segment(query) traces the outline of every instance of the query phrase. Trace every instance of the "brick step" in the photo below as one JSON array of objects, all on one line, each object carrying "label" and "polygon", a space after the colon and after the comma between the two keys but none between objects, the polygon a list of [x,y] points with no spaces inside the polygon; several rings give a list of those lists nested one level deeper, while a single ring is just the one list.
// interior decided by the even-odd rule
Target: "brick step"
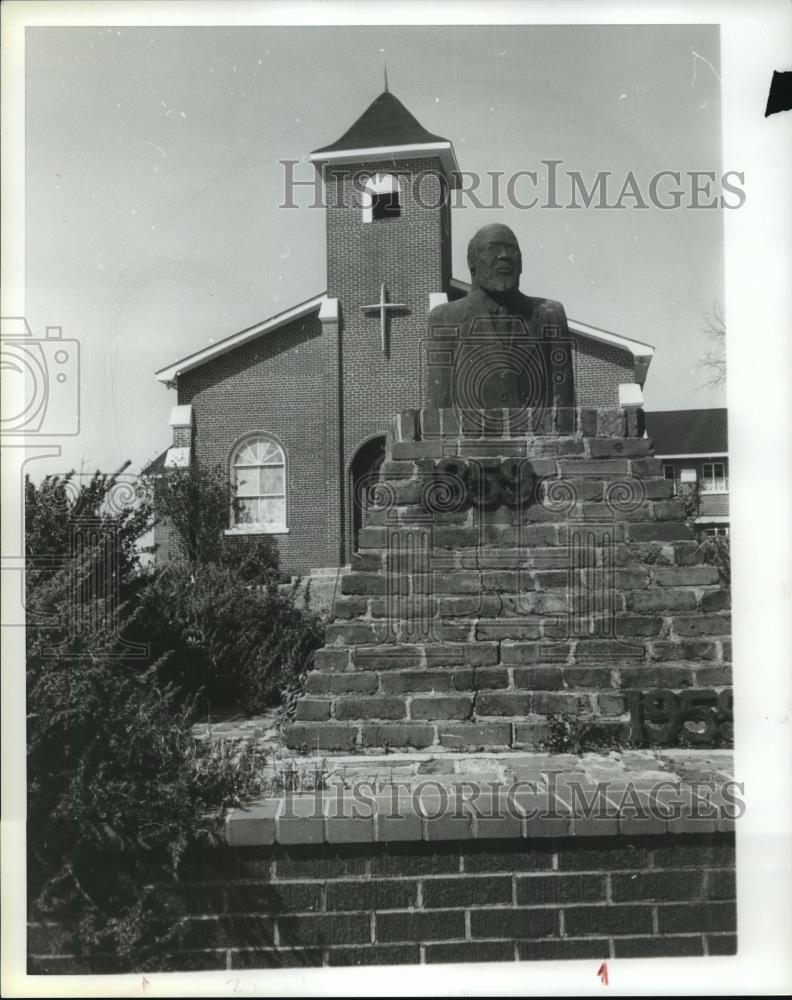
[{"label": "brick step", "polygon": [[[387,753],[395,749],[468,751],[507,750],[533,750],[545,748],[553,735],[552,720],[560,714],[555,711],[550,713],[530,712],[520,717],[500,717],[436,720],[384,720],[364,719],[352,721],[294,722],[287,726],[284,734],[287,747],[304,752],[338,752],[342,753],[369,752]],[[623,742],[629,742],[631,727],[628,714],[608,715],[602,714],[595,700],[604,694],[589,695],[589,710],[575,715],[581,726],[586,720],[595,723],[600,733],[608,732]],[[553,703],[560,708],[566,702],[559,700]]]},{"label": "brick step", "polygon": [[397,502],[395,492],[392,502],[388,498],[378,497],[378,501],[385,501],[378,506],[367,509],[364,518],[365,526],[418,526],[422,527],[446,525],[476,526],[480,525],[587,524],[592,522],[604,526],[626,522],[684,522],[684,506],[680,500],[639,500],[632,506],[619,507],[599,500],[568,502],[566,495],[559,498],[558,504],[534,504],[520,508],[502,505],[493,509],[475,508],[458,511],[451,511],[438,507],[439,503],[428,498],[426,504],[419,503],[420,493],[415,502],[404,504]]},{"label": "brick step", "polygon": [[[567,621],[596,621],[601,614],[665,614],[690,612],[715,613],[723,607],[725,594],[717,585],[692,587],[648,587],[626,591],[610,588],[581,588],[570,593],[566,589],[538,591],[498,589],[490,583],[489,589],[470,590],[466,593],[455,593],[446,588],[438,594],[415,594],[347,595],[338,599],[334,606],[334,620],[327,625],[327,641],[332,644],[339,642],[352,645],[358,642],[384,641],[388,621],[403,623],[404,629],[393,625],[390,632],[425,630],[430,622],[453,624],[455,618],[487,618],[522,619],[528,624],[560,626]],[[582,626],[569,624],[579,634]]]},{"label": "brick step", "polygon": [[406,522],[365,527],[360,531],[358,553],[363,554],[373,551],[380,551],[408,539],[422,539],[426,530],[431,530],[431,547],[435,549],[480,549],[491,545],[499,548],[565,546],[572,545],[602,545],[604,540],[615,543],[629,543],[695,541],[694,530],[682,521],[654,521],[570,523],[566,521],[549,521],[545,523],[504,524],[490,523],[475,525],[429,524],[414,519],[412,524]]},{"label": "brick step", "polygon": [[[635,615],[621,614],[613,616],[604,612],[595,612],[572,621],[565,618],[538,619],[526,616],[497,616],[489,612],[501,610],[501,601],[495,604],[489,595],[479,602],[476,598],[459,598],[458,614],[441,617],[392,619],[391,635],[398,637],[427,633],[431,641],[440,642],[460,642],[518,640],[542,640],[565,641],[570,631],[574,631],[577,641],[584,643],[611,636],[631,642],[637,639],[684,641],[716,636],[725,637],[730,635],[731,615],[718,613],[701,613],[691,616]],[[352,624],[370,624],[366,618],[349,618]],[[345,635],[343,630],[333,630],[331,638]],[[383,645],[387,645],[387,631],[383,637]],[[588,633],[582,635],[584,624]]]},{"label": "brick step", "polygon": [[595,689],[532,690],[528,689],[422,691],[367,695],[347,694],[334,697],[305,697],[297,705],[295,722],[346,722],[366,720],[403,723],[484,722],[495,719],[507,719],[514,722],[532,715],[545,717],[563,714],[619,718],[628,711],[627,691],[600,686]]},{"label": "brick step", "polygon": [[[571,487],[572,500],[603,500],[616,489],[623,490],[627,479],[640,497],[649,500],[671,499],[674,485],[663,476],[662,463],[655,458],[633,459],[630,465],[623,459],[607,460],[565,456],[507,455],[480,455],[475,463],[484,469],[499,469],[503,458],[525,458],[536,483],[531,502],[544,503],[559,490],[558,481],[563,480],[566,487]],[[380,503],[416,503],[425,495],[424,488],[433,481],[443,481],[438,468],[439,459],[414,458],[416,459],[386,460],[381,466],[376,480],[372,481],[369,499]],[[453,458],[466,456],[443,456]]]},{"label": "brick step", "polygon": [[[453,550],[435,547],[428,551],[431,572],[458,569],[500,569],[527,568],[541,570],[564,570],[581,565],[581,553],[573,549],[556,546],[537,546],[525,547],[488,545],[485,549],[470,547]],[[617,567],[650,566],[709,566],[703,561],[702,546],[696,541],[623,543],[612,546],[592,545],[585,548],[586,561],[591,565],[613,565]],[[381,552],[359,552],[354,555],[348,572],[378,572],[386,569],[392,572],[400,572],[417,564],[408,550],[391,549]]]},{"label": "brick step", "polygon": [[630,680],[630,686],[586,690],[576,689],[490,690],[434,692],[396,696],[384,692],[370,696],[351,694],[332,699],[307,695],[298,709],[303,717],[286,726],[285,737],[288,747],[308,751],[381,751],[397,748],[462,750],[541,749],[552,734],[552,721],[563,715],[575,719],[579,727],[593,722],[601,733],[606,730],[626,742],[631,734],[630,693],[662,685],[681,697],[693,685],[706,685],[707,695],[712,704],[724,697],[730,705],[730,678],[714,680],[691,671],[684,675],[681,667],[673,674],[669,671],[661,677],[647,672]]},{"label": "brick step", "polygon": [[386,475],[390,473],[390,462],[430,463],[450,458],[502,461],[509,458],[527,459],[533,467],[535,461],[556,464],[559,475],[629,476],[645,478],[662,476],[662,462],[653,456],[647,440],[615,441],[597,444],[583,440],[570,442],[566,446],[566,453],[557,444],[549,448],[536,441],[524,438],[508,441],[493,435],[476,439],[468,436],[449,441],[438,439],[409,442],[388,442]]},{"label": "brick step", "polygon": [[718,569],[713,566],[682,567],[674,566],[657,567],[645,565],[639,567],[542,569],[528,568],[469,568],[437,569],[431,572],[349,572],[341,578],[341,596],[348,596],[439,596],[445,594],[476,594],[492,592],[527,595],[532,592],[570,591],[570,600],[580,590],[596,589],[639,590],[658,588],[701,587],[719,585]]},{"label": "brick step", "polygon": [[393,442],[408,442],[441,440],[485,436],[550,439],[558,435],[574,435],[583,437],[634,438],[651,443],[650,439],[643,437],[645,423],[641,409],[637,405],[619,408],[561,407],[476,409],[464,407],[405,409],[390,420],[389,437]]},{"label": "brick step", "polygon": [[[433,464],[447,458],[459,458],[479,461],[486,465],[512,458],[527,460],[537,476],[558,475],[558,461],[576,463],[572,475],[586,475],[585,464],[605,461],[622,463],[606,467],[606,473],[628,474],[627,462],[655,462],[651,443],[647,438],[641,439],[604,438],[595,441],[580,437],[555,437],[515,438],[508,441],[494,435],[475,438],[468,436],[451,442],[437,439],[409,443],[397,442],[391,444],[390,457],[386,459],[384,475],[401,477],[408,462],[427,470]],[[658,475],[659,465],[638,465],[638,475]]]},{"label": "brick step", "polygon": [[[443,668],[474,668],[494,666],[540,666],[556,664],[576,664],[588,667],[612,664],[692,661],[727,662],[731,661],[731,642],[724,622],[712,623],[710,634],[689,637],[672,634],[664,638],[636,636],[631,638],[513,639],[478,639],[467,641],[376,642],[376,629],[355,628],[354,634],[374,640],[374,644],[343,644],[349,633],[337,632],[339,641],[314,652],[314,662],[317,669],[329,671],[365,670],[378,671]],[[328,625],[328,639],[334,636]]]},{"label": "brick step", "polygon": [[497,666],[451,669],[413,669],[381,671],[313,671],[307,676],[306,697],[313,699],[334,699],[340,696],[382,696],[503,691],[530,694],[549,691],[571,691],[575,692],[676,687],[709,686],[718,687],[731,686],[732,676],[731,665],[724,663],[715,664],[699,661],[680,661],[673,664],[604,665],[588,666],[561,664],[534,666]]}]

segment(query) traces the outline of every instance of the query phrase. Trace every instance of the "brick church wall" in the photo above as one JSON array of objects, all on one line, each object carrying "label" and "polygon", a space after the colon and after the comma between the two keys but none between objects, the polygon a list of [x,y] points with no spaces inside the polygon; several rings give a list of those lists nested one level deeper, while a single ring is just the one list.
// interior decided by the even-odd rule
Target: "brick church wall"
[{"label": "brick church wall", "polygon": [[575,356],[574,369],[576,400],[578,406],[602,408],[619,407],[618,386],[622,383],[630,383],[635,381],[634,362],[632,355],[625,350],[580,336],[573,335]]},{"label": "brick church wall", "polygon": [[326,483],[326,463],[333,458],[326,437],[324,388],[325,371],[322,327],[317,315],[311,315],[239,347],[179,377],[178,403],[193,405],[195,455],[202,463],[212,466],[218,463],[228,472],[232,449],[242,437],[261,431],[273,435],[286,451],[287,473],[287,521],[290,533],[277,536],[283,570],[296,572],[333,562],[333,553],[327,550],[333,529],[327,524]]}]

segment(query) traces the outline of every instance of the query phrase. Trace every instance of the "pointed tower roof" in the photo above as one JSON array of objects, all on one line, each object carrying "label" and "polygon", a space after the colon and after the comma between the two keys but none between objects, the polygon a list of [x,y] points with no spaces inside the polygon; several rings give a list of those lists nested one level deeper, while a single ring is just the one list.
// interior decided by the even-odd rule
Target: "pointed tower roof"
[{"label": "pointed tower roof", "polygon": [[438,155],[454,188],[457,181],[458,166],[451,142],[447,139],[426,130],[403,104],[386,88],[338,140],[311,153],[310,160],[318,166],[330,161],[349,162],[357,160],[380,160],[431,155]]},{"label": "pointed tower roof", "polygon": [[345,133],[335,142],[314,151],[311,155],[346,150],[354,150],[374,147],[449,142],[445,138],[428,132],[402,103],[386,89],[363,113]]}]

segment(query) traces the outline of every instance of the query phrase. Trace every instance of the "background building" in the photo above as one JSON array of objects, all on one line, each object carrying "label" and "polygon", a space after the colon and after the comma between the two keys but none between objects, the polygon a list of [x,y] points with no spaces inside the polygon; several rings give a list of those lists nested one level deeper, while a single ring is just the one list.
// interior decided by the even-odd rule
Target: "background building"
[{"label": "background building", "polygon": [[727,410],[722,408],[646,412],[646,431],[654,443],[655,455],[662,460],[665,477],[674,481],[676,494],[688,490],[696,496],[695,522],[704,533],[729,535],[729,470],[727,436]]}]

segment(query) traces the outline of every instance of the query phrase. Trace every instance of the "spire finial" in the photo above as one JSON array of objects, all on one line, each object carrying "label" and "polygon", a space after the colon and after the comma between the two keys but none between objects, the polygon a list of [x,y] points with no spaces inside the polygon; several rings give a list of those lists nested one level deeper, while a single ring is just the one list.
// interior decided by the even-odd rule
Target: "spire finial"
[{"label": "spire finial", "polygon": [[387,66],[387,62],[384,65],[384,88],[386,93],[389,92],[388,77]]}]

